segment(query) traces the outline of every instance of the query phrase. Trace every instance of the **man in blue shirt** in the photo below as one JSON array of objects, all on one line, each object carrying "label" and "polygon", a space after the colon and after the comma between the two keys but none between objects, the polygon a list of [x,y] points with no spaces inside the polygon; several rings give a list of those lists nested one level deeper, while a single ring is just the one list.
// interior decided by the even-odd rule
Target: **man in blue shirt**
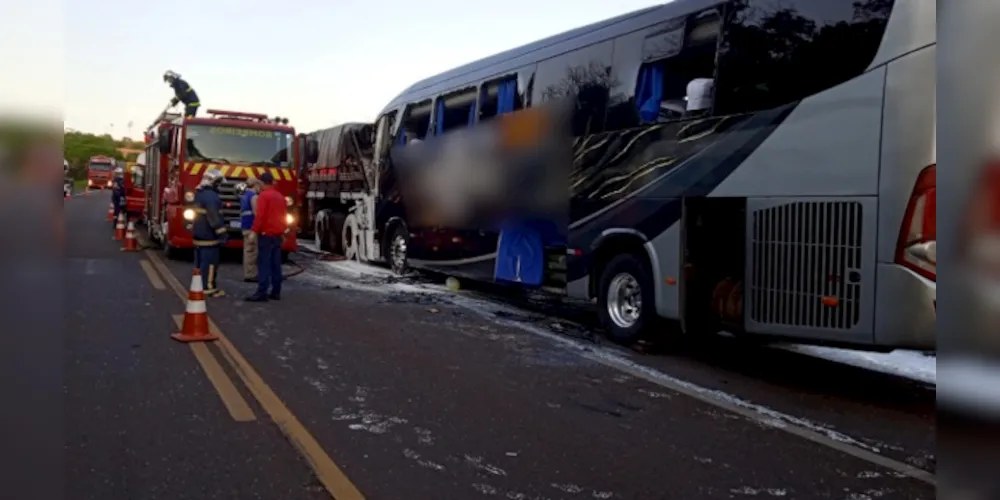
[{"label": "man in blue shirt", "polygon": [[191,86],[177,74],[169,70],[164,73],[163,78],[174,90],[175,96],[171,101],[171,107],[180,102],[184,103],[185,107],[185,117],[190,118],[195,117],[200,104],[199,98]]},{"label": "man in blue shirt", "polygon": [[241,220],[241,228],[243,236],[243,273],[245,282],[258,282],[258,244],[255,233],[251,231],[256,213],[257,197],[260,187],[260,181],[256,178],[252,177],[247,180],[245,189],[241,194],[240,200]]}]

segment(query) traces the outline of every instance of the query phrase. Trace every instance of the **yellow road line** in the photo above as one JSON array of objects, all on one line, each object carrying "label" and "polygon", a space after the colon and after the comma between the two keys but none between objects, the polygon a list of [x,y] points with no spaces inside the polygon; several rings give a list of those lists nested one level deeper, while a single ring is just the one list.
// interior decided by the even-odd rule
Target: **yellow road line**
[{"label": "yellow road line", "polygon": [[[280,399],[211,319],[209,319],[211,330],[220,338],[217,342],[224,357],[241,379],[245,385],[291,443],[304,457],[327,492],[336,500],[364,500],[364,496],[335,463],[318,442]],[[182,302],[186,301],[187,291],[154,252],[146,250],[147,256]]]},{"label": "yellow road line", "polygon": [[165,290],[166,286],[157,273],[150,261],[144,259],[140,261],[140,265],[147,277],[153,287],[158,290]]},{"label": "yellow road line", "polygon": [[[230,414],[235,421],[242,422],[255,421],[256,417],[248,404],[205,343],[199,342],[189,343],[192,352],[198,361],[209,380],[213,385]],[[180,327],[183,322],[183,315],[173,315],[174,321]]]}]

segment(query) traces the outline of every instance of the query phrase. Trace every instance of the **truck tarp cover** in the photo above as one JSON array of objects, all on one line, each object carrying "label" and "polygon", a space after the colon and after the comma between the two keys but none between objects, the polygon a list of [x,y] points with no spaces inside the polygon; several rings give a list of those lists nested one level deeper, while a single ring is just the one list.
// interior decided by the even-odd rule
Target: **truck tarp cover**
[{"label": "truck tarp cover", "polygon": [[[310,136],[318,142],[318,157],[315,167],[320,168],[338,166],[342,164],[345,158],[350,157],[360,161],[370,147],[368,143],[371,135],[371,125],[366,123],[348,123],[310,133]],[[356,150],[360,145],[361,151]]]}]

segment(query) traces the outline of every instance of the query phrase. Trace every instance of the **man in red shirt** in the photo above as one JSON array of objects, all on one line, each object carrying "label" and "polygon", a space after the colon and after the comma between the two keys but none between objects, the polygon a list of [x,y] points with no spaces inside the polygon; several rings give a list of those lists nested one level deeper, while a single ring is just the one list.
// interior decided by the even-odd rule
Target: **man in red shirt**
[{"label": "man in red shirt", "polygon": [[[263,186],[257,197],[257,211],[251,230],[258,242],[258,254],[257,258],[258,274],[258,287],[256,292],[244,300],[252,302],[263,302],[280,299],[282,276],[281,248],[282,238],[287,228],[286,217],[286,203],[284,197],[275,188],[273,175],[265,171],[259,178]],[[270,294],[267,293],[270,285]]]}]

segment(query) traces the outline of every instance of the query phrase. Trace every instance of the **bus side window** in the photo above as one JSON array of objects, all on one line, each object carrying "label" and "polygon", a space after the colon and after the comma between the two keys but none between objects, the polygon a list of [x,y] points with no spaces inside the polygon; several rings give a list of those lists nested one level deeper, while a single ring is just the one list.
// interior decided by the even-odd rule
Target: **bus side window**
[{"label": "bus side window", "polygon": [[654,123],[674,120],[710,113],[714,96],[714,86],[719,38],[721,31],[721,14],[714,8],[691,16],[666,23],[663,27],[645,38],[642,47],[642,64],[639,68],[636,83],[635,104],[641,123]]},{"label": "bus side window", "polygon": [[409,105],[403,115],[399,129],[396,136],[396,145],[404,145],[409,143],[415,139],[423,141],[430,130],[431,118],[433,107],[432,100],[428,99],[419,103]]},{"label": "bus side window", "polygon": [[434,135],[441,135],[448,131],[471,126],[476,123],[476,107],[477,103],[475,87],[470,87],[438,97],[435,104],[434,123]]},{"label": "bus side window", "polygon": [[580,136],[599,133],[605,130],[606,113],[610,95],[619,84],[612,74],[612,60],[614,40],[606,40],[542,61],[538,64],[532,98],[532,106],[542,105],[546,102],[572,96],[576,97],[576,111],[573,118],[572,131],[574,136]]},{"label": "bus side window", "polygon": [[503,114],[521,110],[524,106],[524,100],[521,89],[519,89],[517,75],[512,75],[493,81],[483,83],[480,92],[480,107],[479,118],[480,122],[484,122]]},{"label": "bus side window", "polygon": [[791,0],[780,2],[765,0],[743,0],[727,4],[719,62],[720,67],[716,108],[720,114],[735,114],[770,109],[800,100],[838,85],[862,74],[873,61],[881,43],[894,3],[904,0]]}]

